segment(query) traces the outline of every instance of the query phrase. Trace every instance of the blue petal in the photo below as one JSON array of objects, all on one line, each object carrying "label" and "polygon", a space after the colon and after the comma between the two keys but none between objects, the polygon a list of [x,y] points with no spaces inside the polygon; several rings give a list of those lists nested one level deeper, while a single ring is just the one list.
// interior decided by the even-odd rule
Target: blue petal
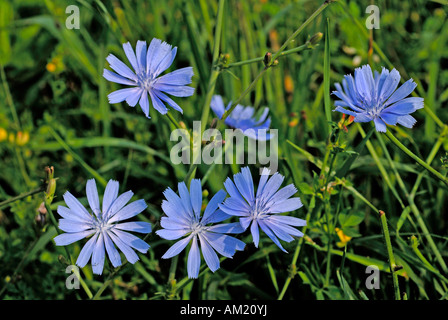
[{"label": "blue petal", "polygon": [[139,73],[140,73],[144,72],[147,68],[146,67],[146,53],[147,55],[146,46],[146,41],[142,41],[138,40],[136,46],[136,57],[138,68],[136,71]]},{"label": "blue petal", "polygon": [[87,221],[92,221],[92,217],[82,204],[69,192],[67,191],[63,196],[64,200],[73,213],[77,215],[83,219]]},{"label": "blue petal", "polygon": [[167,43],[155,38],[151,42],[148,51],[146,59],[148,72],[150,73],[152,77],[157,77],[158,73],[157,72],[157,68],[163,59],[170,53],[172,46]]},{"label": "blue petal", "polygon": [[160,229],[156,231],[156,234],[162,238],[168,240],[175,240],[180,238],[187,234],[190,230],[189,228],[184,228],[182,229]]},{"label": "blue petal", "polygon": [[354,122],[361,123],[365,122],[369,122],[373,120],[372,116],[371,116],[366,113],[360,113],[355,116]]},{"label": "blue petal", "polygon": [[268,181],[267,181],[262,193],[259,198],[261,200],[266,202],[270,200],[271,196],[277,192],[283,182],[284,178],[284,176],[283,176],[277,172],[271,176]]},{"label": "blue petal", "polygon": [[279,237],[280,238],[285,241],[290,241],[281,238],[280,234],[277,233],[280,228],[282,233],[286,233],[293,236],[302,237],[303,233],[300,231],[286,224],[284,224],[275,220],[276,219],[270,219],[275,216],[271,216],[267,219],[266,219],[269,223],[269,225],[272,229]]},{"label": "blue petal", "polygon": [[146,253],[150,247],[146,242],[130,233],[123,231],[118,230],[117,228],[113,228],[112,230],[111,228],[111,233],[113,233],[118,237],[126,244],[142,253]]},{"label": "blue petal", "polygon": [[90,208],[91,208],[94,213],[97,217],[100,216],[101,212],[99,201],[98,193],[95,180],[91,179],[87,181],[86,188],[86,193]]},{"label": "blue petal", "polygon": [[92,227],[91,223],[81,222],[71,220],[63,219],[59,219],[59,228],[65,232],[72,232],[70,233],[77,232],[81,232],[85,230],[92,229]]},{"label": "blue petal", "polygon": [[190,221],[180,220],[175,217],[162,217],[160,223],[162,228],[173,230],[188,228],[190,227]]},{"label": "blue petal", "polygon": [[126,100],[129,96],[141,91],[142,90],[138,87],[132,87],[134,88],[129,88],[121,89],[114,91],[108,95],[108,99],[109,103],[119,103]]},{"label": "blue petal", "polygon": [[85,231],[72,233],[64,233],[55,237],[54,240],[57,246],[63,246],[68,245],[84,238],[89,236],[95,232],[94,230],[89,230]]},{"label": "blue petal", "polygon": [[234,180],[237,187],[240,192],[243,196],[249,203],[250,205],[254,200],[254,187],[252,177],[250,171],[248,167],[245,167],[241,169],[241,173],[238,173],[234,175]]},{"label": "blue petal", "polygon": [[103,237],[102,233],[100,233],[93,249],[92,258],[92,270],[94,274],[96,274],[101,275],[104,267],[105,257],[105,250]]},{"label": "blue petal", "polygon": [[257,220],[254,220],[251,225],[250,231],[252,235],[253,241],[256,248],[258,248],[259,242],[259,232]]},{"label": "blue petal", "polygon": [[169,94],[176,97],[187,97],[193,95],[195,90],[193,87],[179,85],[163,84],[158,82],[154,82],[156,83],[153,83],[153,88],[159,91],[161,91]]},{"label": "blue petal", "polygon": [[147,118],[150,118],[149,113],[149,105],[148,94],[146,90],[143,90],[141,96],[139,103],[140,106],[142,110]]},{"label": "blue petal", "polygon": [[218,209],[207,219],[206,220],[202,219],[202,223],[207,224],[212,223],[216,223],[221,222],[228,219],[232,217],[233,216],[229,215],[221,210],[219,209]]},{"label": "blue petal", "polygon": [[122,251],[126,258],[129,263],[133,264],[139,260],[138,256],[132,249],[129,245],[125,243],[118,237],[112,232],[110,230],[106,232],[108,233],[107,234],[118,248],[118,249]]},{"label": "blue petal", "polygon": [[413,80],[414,79],[410,79],[407,81],[390,96],[390,98],[386,101],[385,106],[391,105],[392,104],[407,97],[407,96],[413,92],[417,85]]},{"label": "blue petal", "polygon": [[115,247],[107,232],[106,232],[104,233],[103,233],[106,251],[113,266],[115,268],[121,265],[121,259],[120,255],[118,251]]},{"label": "blue petal", "polygon": [[381,92],[379,94],[380,99],[379,103],[383,103],[385,101],[390,97],[397,87],[400,81],[401,77],[399,73],[396,69],[393,69],[388,75],[384,81],[384,83],[382,86]]},{"label": "blue petal", "polygon": [[162,76],[158,78],[154,81],[154,84],[165,85],[180,86],[184,86],[192,83],[192,79],[191,79],[194,74],[193,69],[192,67],[187,67],[179,69]]},{"label": "blue petal", "polygon": [[130,80],[115,73],[107,69],[104,69],[103,73],[103,77],[107,80],[112,82],[125,85],[136,86],[137,84],[137,82],[132,80]]},{"label": "blue petal", "polygon": [[398,121],[399,115],[383,111],[380,115],[381,118],[386,124],[391,125],[396,125],[397,121]]},{"label": "blue petal", "polygon": [[211,100],[210,107],[219,119],[221,119],[225,111],[224,103],[222,97],[218,95],[214,95]]},{"label": "blue petal", "polygon": [[157,67],[154,71],[153,76],[156,77],[164,71],[170,67],[174,60],[177,52],[177,47],[176,47],[171,50],[171,51],[167,53],[163,59],[162,59]]},{"label": "blue petal", "polygon": [[126,97],[126,102],[127,102],[129,106],[134,107],[138,102],[144,90],[140,88],[137,90],[133,90],[133,92],[129,94],[127,98]]},{"label": "blue petal", "polygon": [[375,118],[374,121],[376,129],[379,132],[386,132],[387,128],[386,127],[386,123],[385,125],[384,121],[379,118]]},{"label": "blue petal", "polygon": [[298,209],[303,206],[301,202],[300,198],[291,198],[286,200],[279,202],[274,203],[270,208],[270,213],[277,213],[290,212]]},{"label": "blue petal", "polygon": [[126,55],[126,56],[134,69],[135,70],[137,71],[139,69],[138,66],[136,56],[130,42],[126,42],[128,43],[123,43],[123,49]]},{"label": "blue petal", "polygon": [[204,212],[202,220],[205,223],[218,208],[219,204],[221,204],[225,198],[226,198],[227,194],[224,190],[219,190],[212,198],[209,202]]},{"label": "blue petal", "polygon": [[98,233],[96,233],[84,246],[79,254],[79,255],[77,259],[76,264],[77,265],[82,268],[87,264],[91,256],[96,243],[98,237]]},{"label": "blue petal", "polygon": [[236,204],[243,209],[250,209],[249,205],[248,204],[241,195],[241,194],[238,190],[233,182],[230,178],[227,178],[225,182],[224,181],[224,186],[227,192],[230,196],[233,202],[234,200]]},{"label": "blue petal", "polygon": [[408,128],[412,128],[417,121],[415,118],[409,115],[404,115],[406,116],[401,116],[399,117],[397,122],[403,126]]},{"label": "blue petal", "polygon": [[110,55],[105,59],[109,62],[111,68],[115,70],[118,74],[122,76],[132,80],[136,82],[138,81],[137,77],[133,71],[125,64],[112,54],[108,54]]},{"label": "blue petal", "polygon": [[270,220],[275,222],[278,223],[285,224],[293,226],[306,226],[306,220],[305,220],[290,216],[276,215],[271,215],[269,218]]},{"label": "blue petal", "polygon": [[107,212],[103,213],[104,214],[103,219],[109,219],[121,210],[131,199],[133,195],[133,191],[128,191],[118,196],[120,197],[116,198],[110,206]]},{"label": "blue petal", "polygon": [[207,265],[212,272],[214,272],[218,269],[220,268],[220,264],[219,259],[216,253],[207,241],[205,237],[201,236],[201,234],[199,234],[199,238],[202,251],[202,254]]},{"label": "blue petal", "polygon": [[212,226],[207,229],[209,232],[222,233],[228,233],[237,234],[241,233],[245,231],[239,222],[233,222],[235,223],[220,224]]},{"label": "blue petal", "polygon": [[415,97],[411,97],[409,98],[403,99],[384,109],[383,113],[384,112],[394,113],[400,115],[404,115],[412,113],[415,111],[424,107],[424,100],[423,98]]},{"label": "blue petal", "polygon": [[147,208],[147,206],[144,200],[140,199],[129,204],[124,207],[111,218],[109,219],[109,223],[128,219],[137,215]]},{"label": "blue petal", "polygon": [[202,232],[202,236],[205,237],[208,242],[219,254],[229,258],[232,258],[236,250],[241,251],[245,248],[245,243],[240,240],[228,235],[211,232],[203,233]]},{"label": "blue petal", "polygon": [[183,113],[183,111],[181,107],[173,100],[169,97],[160,91],[154,89],[154,90],[151,91],[161,100],[164,101],[169,104],[172,108],[182,113]]},{"label": "blue petal", "polygon": [[115,228],[117,228],[121,230],[136,232],[146,234],[151,232],[151,224],[147,222],[139,221],[135,221],[133,222],[128,222],[117,224],[116,223]]},{"label": "blue petal", "polygon": [[102,206],[102,210],[103,214],[107,213],[110,207],[117,197],[119,189],[119,184],[118,182],[110,179],[106,186],[103,198]]},{"label": "blue petal", "polygon": [[274,223],[265,218],[264,223],[269,226],[269,227],[279,239],[287,242],[291,242],[295,239],[287,232],[288,228],[293,229],[292,233],[293,231],[296,234],[302,234],[296,232],[298,231],[291,227],[287,226],[278,225]]},{"label": "blue petal", "polygon": [[198,245],[196,236],[194,236],[193,239],[192,243],[188,256],[187,267],[188,273],[188,277],[191,278],[196,278],[198,277],[201,261],[200,251]]},{"label": "blue petal", "polygon": [[193,236],[191,235],[177,242],[167,250],[167,251],[162,257],[163,259],[167,259],[177,255],[185,248],[190,241]]},{"label": "blue petal", "polygon": [[79,222],[84,222],[91,223],[93,220],[91,216],[89,214],[89,217],[86,217],[83,215],[76,214],[75,212],[66,207],[62,206],[58,206],[57,211],[59,215],[68,220]]},{"label": "blue petal", "polygon": [[286,253],[288,252],[282,247],[282,246],[278,239],[269,227],[265,224],[263,220],[259,220],[259,224],[261,228],[268,236],[280,249]]},{"label": "blue petal", "polygon": [[153,107],[160,113],[164,115],[165,114],[169,111],[168,110],[164,104],[158,97],[154,92],[154,90],[151,90],[147,93],[149,93],[152,103]]},{"label": "blue petal", "polygon": [[202,201],[202,188],[201,183],[199,179],[193,179],[190,184],[190,195],[192,207],[195,214],[196,218],[199,218],[201,213]]}]

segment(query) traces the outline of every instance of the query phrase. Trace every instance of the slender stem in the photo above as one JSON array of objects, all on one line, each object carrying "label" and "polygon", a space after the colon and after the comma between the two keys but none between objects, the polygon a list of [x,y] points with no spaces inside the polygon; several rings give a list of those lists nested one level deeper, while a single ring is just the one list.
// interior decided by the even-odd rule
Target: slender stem
[{"label": "slender stem", "polygon": [[[229,69],[229,68],[242,66],[248,64],[264,61],[265,57],[265,56],[255,58],[241,61],[233,63],[230,63],[226,65],[222,66],[222,69]],[[308,49],[312,49],[315,47],[311,46],[307,41],[307,43],[292,49],[286,50],[280,54],[279,58],[280,57],[286,56],[291,54],[300,52]]]},{"label": "slender stem", "polygon": [[290,37],[289,37],[275,54],[273,54],[271,59],[259,73],[253,81],[249,86],[240,96],[236,101],[234,101],[229,109],[225,111],[220,121],[224,121],[249,92],[253,89],[260,78],[264,75],[266,71],[276,63],[276,59],[283,53],[288,45],[303,31],[305,27],[309,24],[329,5],[337,0],[327,0],[297,29]]},{"label": "slender stem", "polygon": [[18,130],[21,130],[21,126],[19,118],[15,107],[9,87],[4,69],[4,65],[0,64],[0,72],[6,97],[6,100],[10,107],[10,110],[15,124]]},{"label": "slender stem", "polygon": [[104,187],[107,183],[105,179],[97,172],[84,161],[78,154],[73,151],[70,147],[56,132],[51,126],[47,126],[50,132],[56,140],[60,143],[62,147],[78,161],[84,169],[94,176]]},{"label": "slender stem", "polygon": [[175,127],[179,129],[183,129],[177,121],[170,112],[166,112],[168,113],[166,114],[169,120]]},{"label": "slender stem", "polygon": [[448,186],[448,179],[443,175],[439,172],[437,171],[416,155],[413,153],[406,147],[392,134],[390,130],[387,130],[386,134],[389,139],[406,154],[413,159],[424,168],[427,170],[437,178]]},{"label": "slender stem", "polygon": [[[73,267],[73,271],[77,278],[80,282],[89,299],[91,299],[93,295],[85,282],[81,276],[78,269]],[[59,229],[58,224],[54,216],[50,206],[47,202],[43,202],[45,203],[45,207],[50,218],[50,220],[56,230],[57,234],[61,234],[61,232]],[[64,246],[65,251],[68,258],[71,263],[71,264],[75,264],[75,262],[69,252],[66,246]]]},{"label": "slender stem", "polygon": [[281,292],[280,293],[278,297],[278,300],[282,300],[288,288],[291,281],[295,275],[296,273],[296,266],[299,255],[303,246],[304,240],[304,236],[305,236],[308,229],[310,217],[313,210],[310,208],[307,213],[306,218],[305,218],[307,223],[306,224],[302,231],[304,235],[300,238],[294,253],[291,265],[291,270],[290,274],[286,280]]},{"label": "slender stem", "polygon": [[387,223],[386,215],[383,211],[379,211],[382,226],[383,234],[385,239],[388,256],[389,258],[390,270],[392,274],[393,279],[393,283],[395,291],[395,299],[397,300],[401,300],[397,273],[394,271],[396,271],[396,267],[395,260],[393,253],[388,226]]},{"label": "slender stem", "polygon": [[326,0],[305,22],[287,39],[277,52],[272,57],[272,63],[276,60],[289,44],[302,32],[304,28],[314,20],[325,8],[333,2],[337,1],[338,0]]},{"label": "slender stem", "polygon": [[201,117],[201,135],[205,128],[206,124],[209,116],[211,100],[214,92],[216,81],[220,73],[220,70],[215,68],[215,65],[218,63],[220,46],[222,33],[222,27],[224,8],[225,0],[220,0],[218,6],[216,27],[215,28],[214,40],[212,62],[212,66],[208,86]]},{"label": "slender stem", "polygon": [[45,190],[45,186],[40,186],[38,188],[28,192],[23,193],[14,197],[8,199],[4,201],[0,202],[0,208],[1,208],[11,203],[27,197],[43,191]]}]

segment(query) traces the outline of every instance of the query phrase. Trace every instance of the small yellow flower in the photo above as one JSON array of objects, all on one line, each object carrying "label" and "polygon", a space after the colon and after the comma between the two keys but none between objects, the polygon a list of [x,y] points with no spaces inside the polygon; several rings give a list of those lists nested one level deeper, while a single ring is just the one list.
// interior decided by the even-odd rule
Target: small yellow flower
[{"label": "small yellow flower", "polygon": [[344,234],[344,232],[339,228],[335,228],[335,230],[338,236],[341,241],[339,242],[337,242],[337,246],[340,247],[344,247],[351,239],[352,238]]},{"label": "small yellow flower", "polygon": [[0,142],[1,142],[7,139],[8,135],[7,131],[3,128],[0,128]]},{"label": "small yellow flower", "polygon": [[30,136],[28,132],[24,132],[20,131],[17,134],[16,140],[16,144],[19,146],[22,146],[29,142]]}]

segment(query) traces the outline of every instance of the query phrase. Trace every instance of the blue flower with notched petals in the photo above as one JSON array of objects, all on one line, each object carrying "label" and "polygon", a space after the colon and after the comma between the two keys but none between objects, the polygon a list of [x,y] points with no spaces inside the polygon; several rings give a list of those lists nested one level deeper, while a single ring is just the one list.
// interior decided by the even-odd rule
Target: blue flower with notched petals
[{"label": "blue flower with notched petals", "polygon": [[335,111],[354,116],[354,122],[369,122],[373,120],[377,131],[380,132],[386,132],[386,124],[395,126],[397,123],[411,129],[417,120],[409,114],[424,107],[423,98],[417,97],[406,97],[411,94],[417,85],[412,79],[407,81],[397,89],[401,77],[399,73],[395,68],[391,72],[383,67],[381,74],[376,71],[372,75],[372,70],[368,64],[359,68],[355,69],[355,75],[346,75],[342,81],[342,86],[338,83],[334,84],[337,90],[332,93],[342,100],[335,101]]},{"label": "blue flower with notched petals", "polygon": [[118,103],[124,101],[133,107],[139,102],[140,106],[147,117],[149,118],[149,105],[148,94],[151,99],[153,107],[162,114],[166,114],[168,110],[165,103],[174,109],[182,113],[183,111],[176,102],[166,95],[167,94],[178,97],[185,97],[193,95],[195,89],[186,85],[190,84],[193,73],[192,67],[185,67],[159,77],[160,74],[170,67],[177,53],[177,47],[172,48],[169,44],[158,39],[154,38],[147,49],[146,41],[137,41],[136,49],[135,53],[129,42],[123,44],[124,51],[129,61],[135,72],[134,72],[124,63],[112,54],[107,57],[110,67],[118,73],[105,69],[103,75],[109,81],[121,84],[132,86],[131,88],[120,89],[109,94],[108,97],[110,103]]},{"label": "blue flower with notched petals", "polygon": [[270,177],[270,171],[266,168],[263,169],[259,182],[256,194],[255,193],[251,172],[247,166],[238,173],[234,175],[234,182],[228,177],[224,184],[226,190],[230,196],[219,208],[224,212],[230,215],[238,216],[242,227],[245,230],[250,227],[251,232],[255,246],[258,247],[260,235],[259,234],[259,227],[282,251],[287,252],[282,246],[279,239],[288,242],[294,240],[293,236],[302,237],[303,233],[293,227],[306,226],[306,221],[298,218],[279,214],[293,211],[298,209],[303,206],[299,197],[289,198],[298,191],[293,184],[287,186],[279,189],[284,179],[282,175],[277,172]]},{"label": "blue flower with notched petals", "polygon": [[[271,119],[267,117],[269,109],[265,108],[259,118],[256,117],[254,108],[250,106],[245,107],[238,104],[224,121],[230,127],[241,130],[243,134],[253,139],[260,140],[271,140],[271,134],[267,132],[271,123]],[[221,119],[225,111],[231,108],[232,102],[231,102],[225,107],[222,97],[218,95],[213,95],[210,106],[219,119]]]},{"label": "blue flower with notched petals", "polygon": [[105,190],[101,209],[95,179],[87,181],[86,190],[88,202],[93,214],[89,213],[85,207],[68,191],[63,196],[64,200],[68,207],[59,206],[57,212],[63,219],[59,219],[59,228],[66,232],[54,238],[56,245],[65,246],[87,237],[91,237],[83,247],[75,263],[81,268],[85,266],[91,258],[93,273],[102,274],[106,251],[114,268],[121,265],[120,255],[116,247],[123,252],[126,258],[132,265],[140,259],[133,249],[145,254],[149,248],[148,244],[134,235],[125,231],[137,232],[145,234],[151,231],[150,223],[140,221],[128,222],[121,222],[135,216],[140,213],[147,207],[144,200],[138,200],[126,205],[133,196],[133,191],[128,191],[118,196],[119,185],[117,181],[109,180]]},{"label": "blue flower with notched petals", "polygon": [[171,258],[177,255],[191,242],[191,245],[188,256],[187,269],[189,278],[198,278],[201,261],[201,250],[205,261],[210,270],[214,272],[221,266],[216,252],[228,258],[232,258],[236,251],[242,251],[245,246],[244,242],[225,234],[232,233],[241,233],[243,231],[239,223],[231,223],[212,225],[215,223],[221,222],[231,217],[218,209],[218,205],[223,201],[226,196],[226,192],[222,189],[211,198],[201,217],[202,197],[202,189],[200,179],[192,179],[189,192],[184,181],[178,184],[179,197],[171,188],[167,188],[164,192],[166,199],[162,203],[162,210],[167,215],[161,218],[161,225],[163,229],[157,230],[156,233],[162,238],[169,240],[181,239],[168,249],[168,251],[161,257],[165,259]]}]

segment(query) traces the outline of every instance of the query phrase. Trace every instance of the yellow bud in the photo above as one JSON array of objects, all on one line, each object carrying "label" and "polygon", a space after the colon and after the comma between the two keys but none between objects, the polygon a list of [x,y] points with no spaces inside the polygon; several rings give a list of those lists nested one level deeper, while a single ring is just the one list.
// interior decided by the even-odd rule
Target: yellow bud
[{"label": "yellow bud", "polygon": [[0,128],[0,142],[6,140],[8,136],[8,135],[7,131],[4,128]]}]

